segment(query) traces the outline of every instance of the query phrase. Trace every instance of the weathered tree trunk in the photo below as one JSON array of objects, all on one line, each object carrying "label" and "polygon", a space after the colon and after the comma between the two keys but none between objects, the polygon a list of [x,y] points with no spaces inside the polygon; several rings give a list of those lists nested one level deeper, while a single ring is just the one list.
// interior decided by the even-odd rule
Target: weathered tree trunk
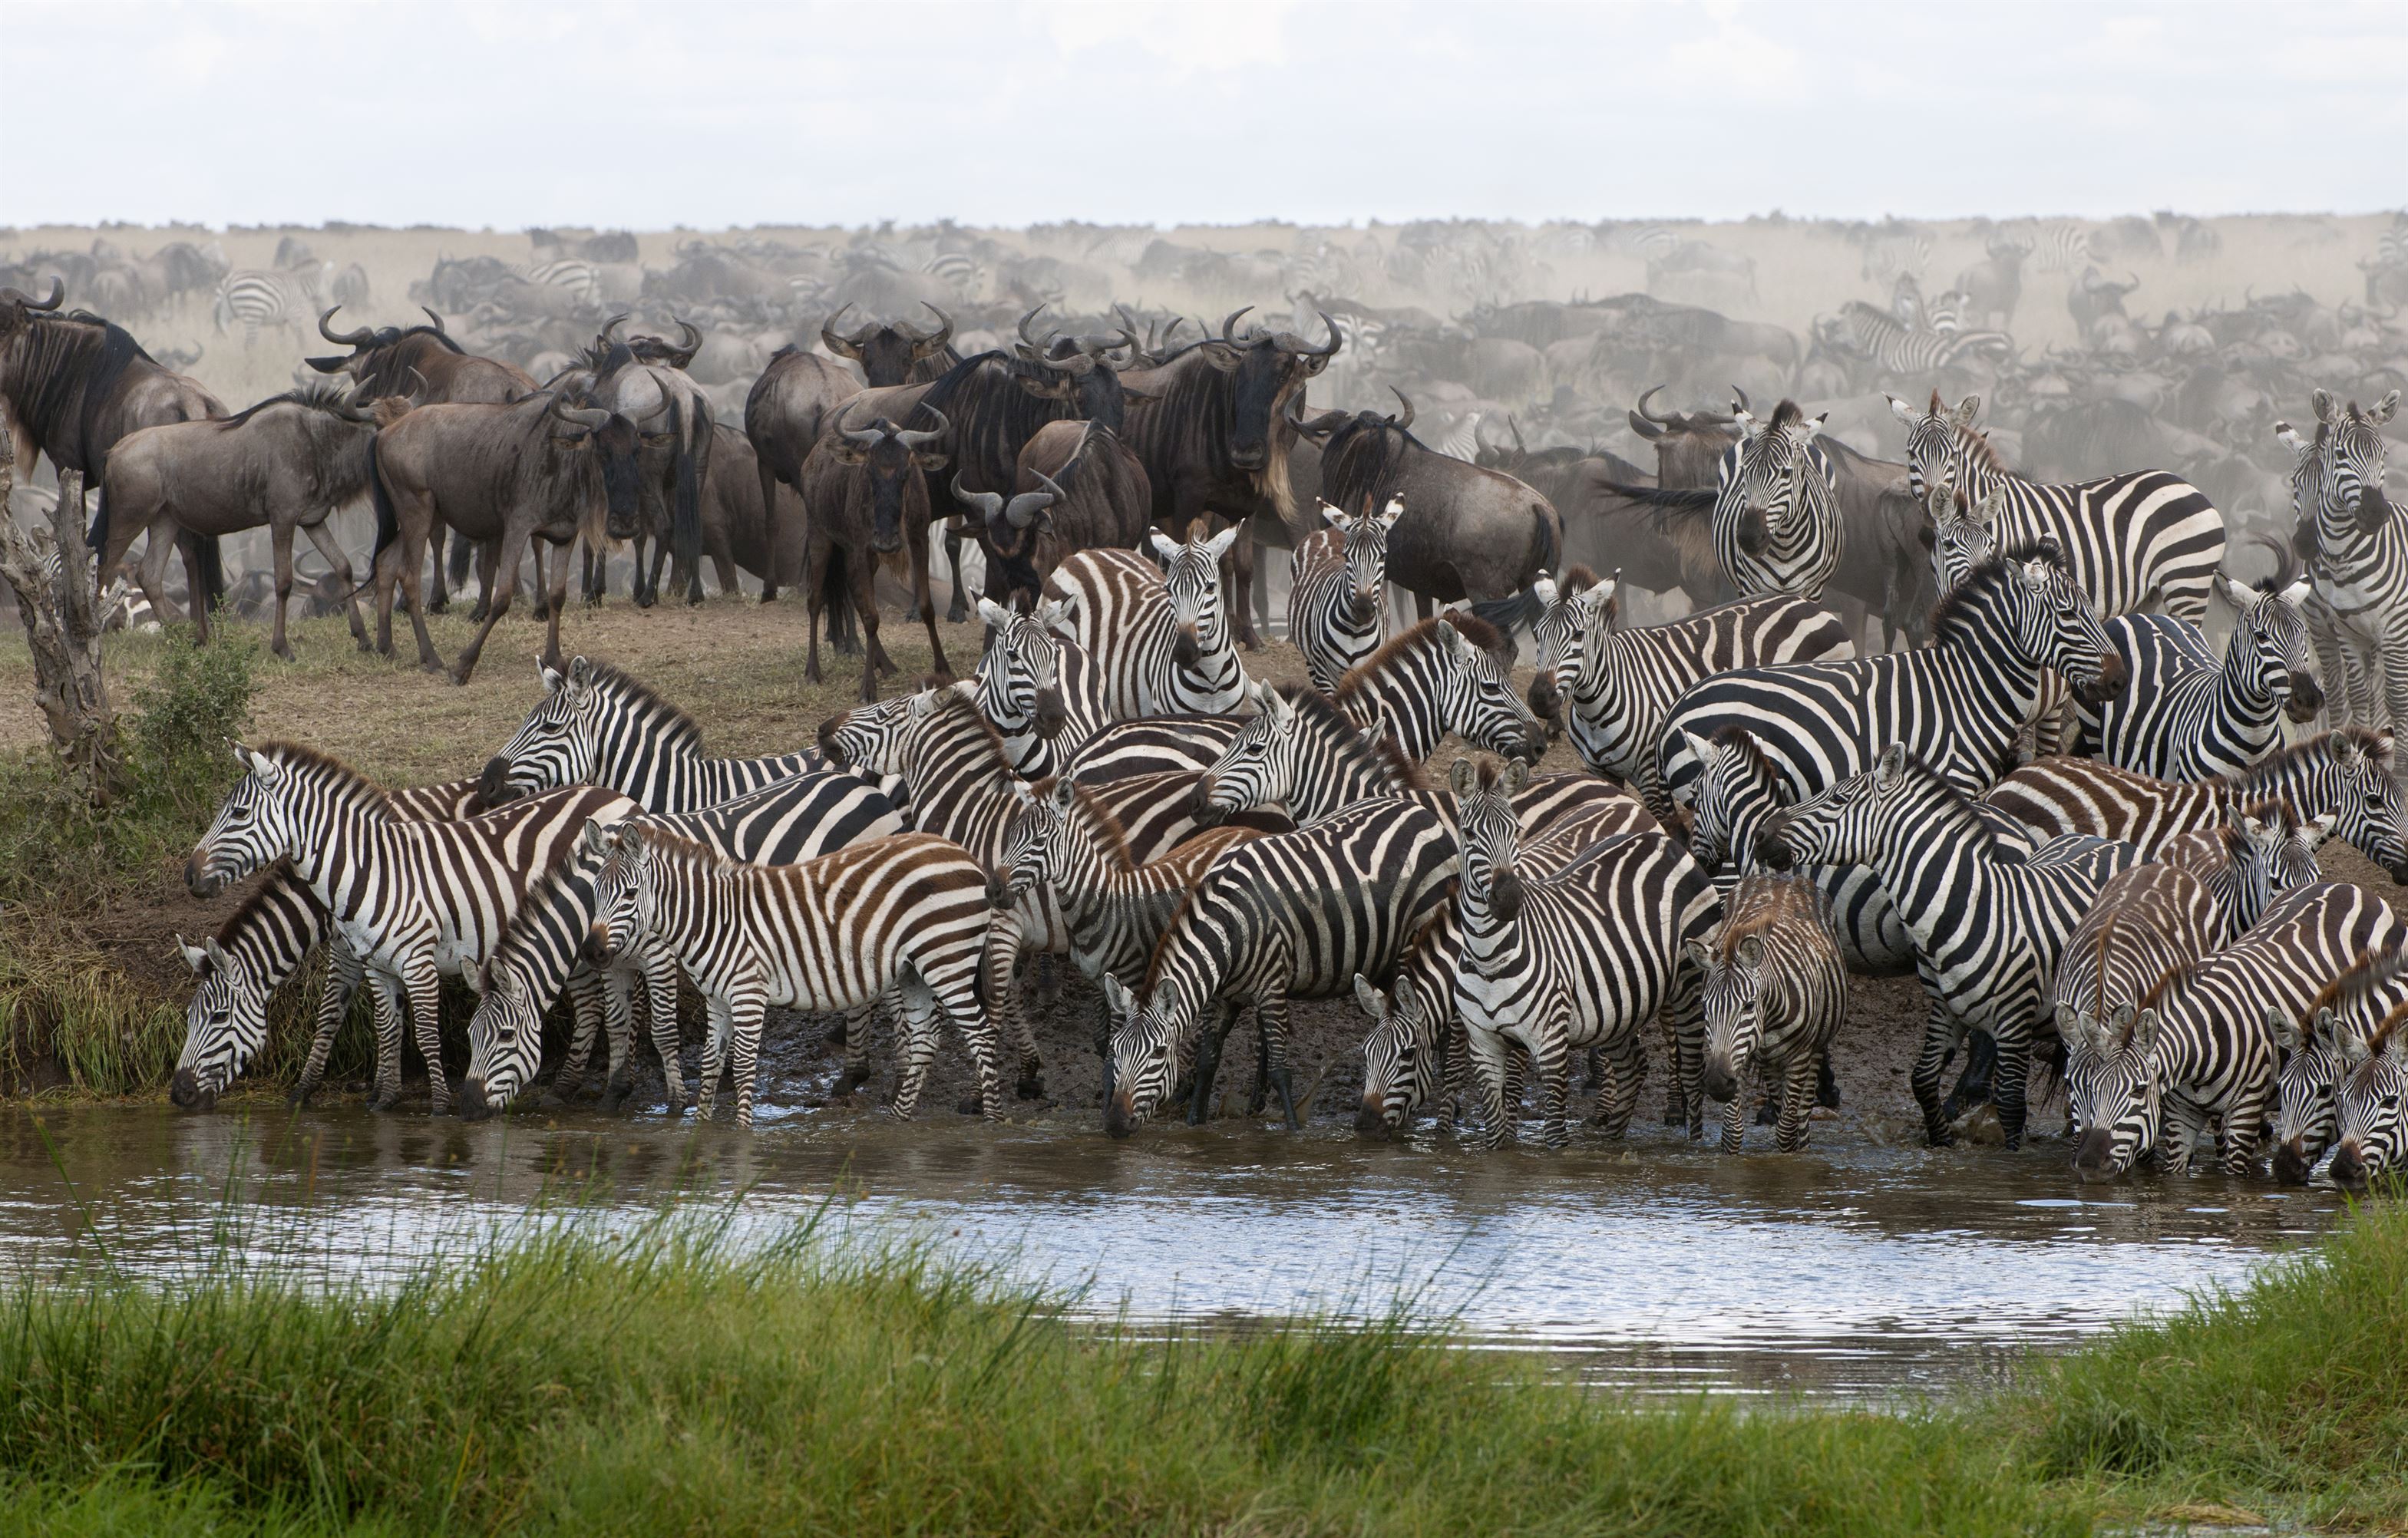
[{"label": "weathered tree trunk", "polygon": [[12,589],[33,658],[36,699],[57,750],[96,805],[106,805],[120,789],[122,766],[117,727],[102,672],[98,610],[80,517],[83,505],[81,477],[63,472],[58,501],[51,516],[58,567],[54,578],[36,543],[5,512],[14,475],[13,444],[0,432],[0,577]]}]

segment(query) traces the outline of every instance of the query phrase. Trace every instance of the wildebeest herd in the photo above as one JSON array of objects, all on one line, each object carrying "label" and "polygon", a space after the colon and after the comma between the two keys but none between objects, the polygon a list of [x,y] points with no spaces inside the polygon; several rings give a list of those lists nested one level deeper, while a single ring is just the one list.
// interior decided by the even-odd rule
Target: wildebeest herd
[{"label": "wildebeest herd", "polygon": [[[2408,950],[2387,905],[2318,868],[2332,835],[2408,881],[2408,826],[2387,725],[2408,712],[2408,526],[2385,496],[2385,427],[2399,401],[2308,392],[2300,426],[2258,424],[2292,462],[2267,576],[2227,569],[2250,546],[2198,484],[2163,469],[2044,482],[2010,469],[1974,390],[1885,401],[1896,462],[1842,445],[1792,371],[1770,404],[1734,387],[1726,412],[1629,408],[1660,454],[1656,476],[1599,455],[1425,444],[1409,396],[1392,412],[1312,410],[1306,392],[1369,327],[1247,325],[1243,307],[1182,344],[1163,320],[1121,308],[1096,330],[1022,311],[1008,347],[957,356],[953,322],[824,320],[822,346],[769,359],[734,432],[688,372],[709,337],[600,334],[546,379],[466,352],[443,325],[322,333],[352,350],[312,364],[345,380],[231,416],[109,323],[0,290],[0,385],[23,446],[94,477],[105,563],[148,529],[145,589],[179,547],[203,593],[230,499],[204,497],[215,453],[278,535],[280,599],[294,528],[312,533],[364,484],[376,508],[380,643],[398,590],[433,666],[421,585],[447,534],[484,557],[483,628],[457,662],[464,681],[531,552],[551,637],[542,699],[474,779],[391,794],[305,746],[239,749],[243,773],[186,870],[200,893],[265,873],[222,933],[186,954],[200,977],[174,1098],[208,1104],[264,1042],[269,995],[322,946],[331,972],[302,1093],[314,1089],[354,988],[370,984],[380,1105],[398,1095],[405,1025],[431,1065],[443,977],[478,992],[460,1110],[484,1116],[530,1091],[557,1000],[574,1024],[552,1092],[572,1092],[599,1038],[620,1095],[641,1017],[681,1109],[675,1002],[681,976],[708,1006],[700,1109],[729,1072],[747,1123],[767,1010],[844,1015],[845,1091],[866,1083],[879,1020],[896,1022],[896,1115],[909,1117],[949,1035],[967,1047],[984,1116],[1045,1091],[1025,993],[1066,952],[1103,991],[1104,1126],[1118,1136],[1174,1105],[1203,1113],[1239,1017],[1254,1018],[1254,1106],[1299,1117],[1286,1056],[1290,1000],[1353,997],[1369,1018],[1358,1128],[1374,1135],[1433,1114],[1491,1145],[1514,1136],[1526,1091],[1545,1142],[1565,1140],[1575,1065],[1586,1061],[1600,1127],[1621,1132],[1656,1055],[1669,1120],[1700,1136],[1710,1098],[1736,1151],[1747,1081],[1769,1085],[1779,1147],[1801,1146],[1855,975],[1915,974],[1930,1004],[1912,1085],[1932,1143],[1985,1099],[2012,1146],[2025,1137],[2036,1072],[2063,1084],[2081,1172],[2186,1166],[2208,1132],[2224,1168],[2356,1183],[2408,1157]],[[639,602],[667,584],[700,599],[702,555],[804,591],[813,635],[862,649],[862,702],[790,755],[712,760],[690,717],[622,671],[557,651],[569,546],[582,542],[589,598],[616,540],[634,540]],[[953,682],[936,621],[930,534],[954,511],[985,560],[975,676]],[[1288,626],[1311,681],[1271,688],[1249,676],[1260,540],[1291,545]],[[905,577],[940,677],[882,702],[875,573]],[[1606,574],[1573,563],[1561,502],[1627,530]],[[2012,346],[1957,322],[1935,368],[2000,367]],[[1702,602],[1674,619],[1627,623],[1629,600],[1681,589]],[[1451,737],[1502,759],[1462,758],[1434,789],[1423,765]],[[1577,748],[1582,774],[1531,772],[1555,733]],[[1390,583],[1421,600],[1417,624],[1391,619]],[[2220,651],[2201,631],[2213,602],[2234,619]],[[1512,676],[1524,633],[1538,662],[1526,697]]]}]

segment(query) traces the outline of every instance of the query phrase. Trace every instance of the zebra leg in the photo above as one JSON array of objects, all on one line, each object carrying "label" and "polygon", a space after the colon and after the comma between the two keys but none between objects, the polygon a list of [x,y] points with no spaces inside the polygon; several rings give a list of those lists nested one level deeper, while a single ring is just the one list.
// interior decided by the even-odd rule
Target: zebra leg
[{"label": "zebra leg", "polygon": [[686,1099],[681,1061],[678,1009],[678,968],[672,957],[647,946],[638,961],[638,970],[642,980],[650,1036],[661,1062],[669,1115],[682,1117]]},{"label": "zebra leg", "polygon": [[1970,1032],[1966,1066],[1956,1085],[1942,1106],[1941,1114],[1952,1123],[1968,1111],[1994,1099],[1999,1058],[1998,1045],[1989,1032],[1976,1030]]},{"label": "zebra leg", "polygon": [[1211,1095],[1217,1075],[1226,1038],[1236,1023],[1236,1009],[1228,1004],[1215,1004],[1213,1020],[1205,1022],[1197,1045],[1188,1121],[1189,1125],[1200,1125],[1210,1118],[1211,1104]]},{"label": "zebra leg", "polygon": [[2203,1109],[2186,1096],[2170,1089],[2162,1098],[2158,1153],[2161,1170],[2168,1175],[2188,1175],[2194,1151],[2207,1122]]},{"label": "zebra leg", "polygon": [[1815,1102],[1822,1107],[1836,1110],[1842,1105],[1841,1092],[1831,1067],[1828,1050],[1817,1054],[1817,1079]]},{"label": "zebra leg", "polygon": [[1910,1075],[1911,1087],[1924,1117],[1928,1145],[1938,1148],[1954,1144],[1953,1118],[1947,1115],[1941,1102],[1940,1084],[1946,1061],[1953,1052],[1960,1029],[1954,1016],[1935,1000],[1929,1004],[1924,1041]]},{"label": "zebra leg", "polygon": [[759,994],[750,993],[719,1005],[732,1041],[737,1126],[749,1130],[752,1126],[759,1047],[766,1011],[766,998]]},{"label": "zebra leg", "polygon": [[441,978],[431,953],[420,952],[406,963],[405,980],[415,1036],[426,1067],[432,1103],[431,1115],[447,1116],[452,1111],[451,1087],[442,1063],[439,1027]]},{"label": "zebra leg", "polygon": [[[602,1097],[602,1108],[607,1112],[618,1112],[631,1093],[634,1063],[633,991],[638,971],[622,961],[605,969],[596,979],[600,989],[603,1023],[608,1044],[609,1064]],[[566,551],[561,560],[566,564]]]},{"label": "zebra leg", "polygon": [[872,1072],[867,1063],[867,1051],[879,1007],[874,1004],[845,1012],[841,1028],[844,1064],[833,1091],[834,1098],[848,1098],[870,1079]]},{"label": "zebra leg", "polygon": [[1622,1039],[1609,1047],[1604,1055],[1612,1076],[1607,1093],[1600,1097],[1593,1121],[1609,1138],[1619,1140],[1625,1136],[1644,1083],[1646,1062],[1642,1033],[1635,1030],[1624,1033]]},{"label": "zebra leg", "polygon": [[388,1110],[398,1103],[401,1091],[400,1057],[408,1001],[399,979],[380,969],[369,975],[378,999],[374,1015],[377,1037],[377,1063],[374,1090],[369,1103],[369,1110]]},{"label": "zebra leg", "polygon": [[1301,1131],[1288,1056],[1289,1040],[1288,1002],[1284,993],[1273,993],[1257,1004],[1255,1011],[1257,1036],[1263,1061],[1263,1075],[1279,1095],[1288,1131]]},{"label": "zebra leg", "polygon": [[2243,1091],[2223,1114],[2218,1131],[2218,1144],[2222,1167],[2227,1174],[2239,1177],[2257,1174],[2257,1151],[2265,1127],[2266,1095],[2260,1091]]},{"label": "zebra leg", "polygon": [[1567,1110],[1570,1092],[1570,1051],[1565,1039],[1571,1021],[1561,1017],[1541,1029],[1531,1047],[1531,1070],[1537,1085],[1542,1145],[1550,1148],[1561,1148],[1569,1143]]},{"label": "zebra leg", "polygon": [[290,1100],[294,1106],[305,1106],[320,1084],[333,1042],[349,1011],[351,1003],[364,977],[364,962],[337,935],[330,937],[327,947],[327,971],[320,999],[314,1038],[300,1079]]},{"label": "zebra leg", "polygon": [[1705,1101],[1702,1079],[1706,1031],[1702,1005],[1703,975],[1691,967],[1678,969],[1660,1011],[1670,1046],[1673,1089],[1681,1101],[1688,1134],[1693,1141],[1703,1139]]},{"label": "zebra leg", "polygon": [[915,976],[915,982],[902,989],[896,1092],[890,1110],[896,1120],[911,1120],[938,1048],[939,1011],[934,994]]},{"label": "zebra leg", "polygon": [[1510,1118],[1505,1089],[1506,1072],[1506,1042],[1496,1032],[1481,1029],[1466,1029],[1466,1045],[1470,1075],[1476,1086],[1481,1104],[1480,1142],[1483,1148],[1495,1149],[1514,1139],[1514,1129]]},{"label": "zebra leg", "polygon": [[1780,1119],[1776,1132],[1776,1146],[1784,1153],[1796,1153],[1805,1148],[1815,1093],[1815,1066],[1820,1055],[1810,1051],[1800,1055],[1788,1065]]},{"label": "zebra leg", "polygon": [[571,999],[573,1022],[571,1040],[561,1065],[554,1076],[546,1103],[565,1105],[572,1101],[581,1087],[587,1062],[601,1025],[597,980],[589,968],[580,967],[573,971],[565,987]]},{"label": "zebra leg", "polygon": [[[1002,1121],[1004,1110],[1003,1041],[981,1004],[974,967],[948,979],[941,990],[914,969],[908,967],[896,981],[909,1009],[913,990],[930,994],[931,1005],[968,1041],[979,1083],[975,1111],[990,1121]],[[1008,915],[1001,921],[1011,922]]]},{"label": "zebra leg", "polygon": [[[1731,1100],[1724,1105],[1719,1150],[1726,1155],[1736,1155],[1742,1152],[1743,1147],[1745,1116],[1743,1109],[1743,1095],[1735,1093]],[[1759,1123],[1766,1118],[1758,1115]]]}]

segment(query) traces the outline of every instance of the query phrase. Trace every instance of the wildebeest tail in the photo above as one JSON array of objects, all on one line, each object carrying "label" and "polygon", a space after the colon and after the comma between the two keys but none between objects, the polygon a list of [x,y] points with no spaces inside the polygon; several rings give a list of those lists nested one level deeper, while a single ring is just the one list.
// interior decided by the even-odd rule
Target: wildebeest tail
[{"label": "wildebeest tail", "polygon": [[699,566],[701,548],[700,485],[710,440],[709,422],[688,423],[685,399],[673,393],[669,401],[671,431],[677,444],[676,486],[672,520],[673,551],[678,567],[685,573],[690,603],[701,603],[703,595]]},{"label": "wildebeest tail", "polygon": [[219,536],[187,532],[181,537],[193,581],[193,606],[195,612],[211,612],[216,609],[225,591]]},{"label": "wildebeest tail", "polygon": [[1556,524],[1543,506],[1534,506],[1532,510],[1538,523],[1539,548],[1533,568],[1523,576],[1521,588],[1512,595],[1471,603],[1471,613],[1495,626],[1510,639],[1521,630],[1534,624],[1545,609],[1534,585],[1541,577],[1553,577],[1561,554]]},{"label": "wildebeest tail", "polygon": [[369,459],[369,491],[376,522],[376,539],[367,564],[372,571],[383,551],[399,537],[397,512],[381,472],[380,459],[372,447]]},{"label": "wildebeest tail", "polygon": [[108,525],[108,500],[105,473],[99,477],[100,488],[96,497],[94,514],[87,533],[87,548],[95,550],[105,548]]},{"label": "wildebeest tail", "polygon": [[[465,536],[453,534],[448,562],[448,585],[454,591],[465,591],[467,583],[474,548],[474,543]],[[437,531],[437,537],[441,537],[441,531]]]}]

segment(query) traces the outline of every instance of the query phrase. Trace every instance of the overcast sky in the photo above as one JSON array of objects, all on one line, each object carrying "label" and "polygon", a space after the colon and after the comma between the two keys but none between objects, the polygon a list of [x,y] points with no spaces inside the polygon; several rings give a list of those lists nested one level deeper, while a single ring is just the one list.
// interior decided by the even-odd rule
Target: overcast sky
[{"label": "overcast sky", "polygon": [[958,219],[967,222],[1350,221],[1454,215],[1518,218],[1835,216],[2374,209],[2408,206],[2408,4],[2033,3],[1680,4],[1006,3],[340,5],[0,3],[0,222],[322,222],[665,227]]}]

